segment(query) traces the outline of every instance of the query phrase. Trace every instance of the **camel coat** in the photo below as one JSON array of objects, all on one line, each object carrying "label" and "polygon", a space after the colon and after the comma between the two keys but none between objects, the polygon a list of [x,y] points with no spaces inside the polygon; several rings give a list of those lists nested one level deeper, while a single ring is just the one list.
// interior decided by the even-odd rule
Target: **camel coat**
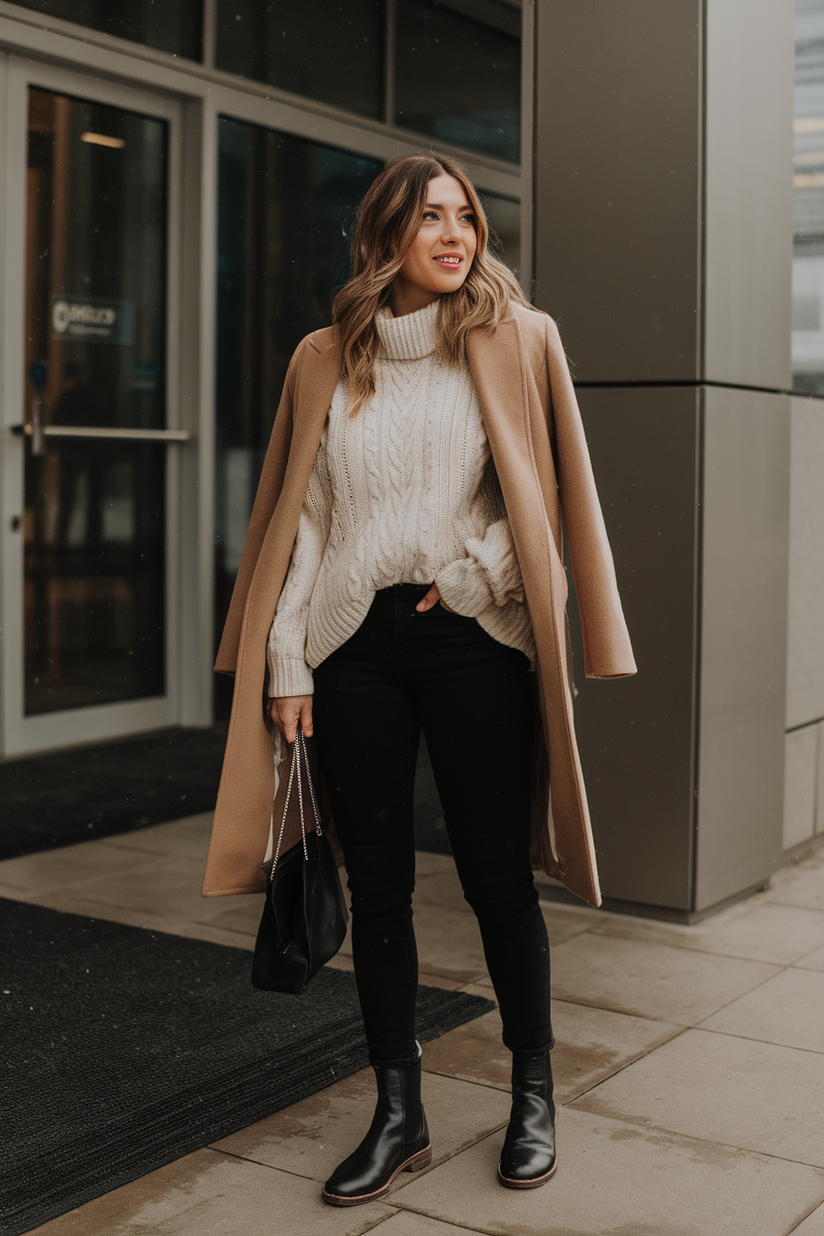
[{"label": "camel coat", "polygon": [[[586,796],[575,737],[566,612],[568,586],[563,559],[562,525],[566,533],[581,618],[586,675],[597,679],[632,675],[636,668],[616,586],[613,562],[595,487],[581,420],[557,327],[547,315],[514,305],[510,317],[494,331],[477,329],[468,336],[467,356],[511,526],[536,642],[538,665],[536,682],[543,740],[537,744],[531,856],[533,868],[544,870],[590,904],[600,905],[600,892]],[[206,897],[259,891],[266,885],[261,865],[267,848],[274,781],[272,743],[265,723],[267,638],[295,542],[301,509],[341,366],[335,327],[304,338],[291,361],[256,497],[239,572],[216,664],[218,672],[236,673],[234,700],[212,835],[202,890]]]}]

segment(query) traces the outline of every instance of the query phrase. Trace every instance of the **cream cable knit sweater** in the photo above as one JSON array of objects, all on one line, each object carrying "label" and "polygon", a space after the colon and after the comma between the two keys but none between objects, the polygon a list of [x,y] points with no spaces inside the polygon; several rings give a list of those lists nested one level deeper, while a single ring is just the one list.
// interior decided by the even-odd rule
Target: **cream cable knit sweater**
[{"label": "cream cable knit sweater", "polygon": [[415,313],[395,319],[386,309],[375,319],[381,345],[376,365],[376,394],[368,404],[350,418],[345,382],[336,388],[303,507],[291,563],[270,632],[267,651],[270,696],[296,696],[313,692],[312,669],[345,642],[361,625],[377,590],[401,583],[436,584],[448,609],[477,620],[497,641],[525,652],[535,666],[535,648],[518,564],[469,369],[451,367],[435,359],[437,302]]}]

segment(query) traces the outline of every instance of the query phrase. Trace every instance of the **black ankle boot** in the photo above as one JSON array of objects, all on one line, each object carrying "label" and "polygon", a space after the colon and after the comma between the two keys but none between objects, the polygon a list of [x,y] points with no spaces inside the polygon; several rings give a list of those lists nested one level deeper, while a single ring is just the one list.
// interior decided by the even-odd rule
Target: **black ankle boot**
[{"label": "black ankle boot", "polygon": [[324,1186],[323,1200],[332,1205],[349,1206],[370,1202],[386,1193],[393,1179],[402,1171],[419,1171],[431,1162],[431,1147],[427,1123],[421,1102],[421,1059],[407,1068],[374,1066],[377,1081],[378,1097],[375,1113],[368,1133],[357,1149],[336,1170]]},{"label": "black ankle boot", "polygon": [[542,1054],[513,1052],[512,1087],[512,1109],[498,1170],[499,1182],[508,1188],[529,1188],[541,1186],[554,1174],[556,1166],[555,1131],[556,1117],[549,1050]]}]

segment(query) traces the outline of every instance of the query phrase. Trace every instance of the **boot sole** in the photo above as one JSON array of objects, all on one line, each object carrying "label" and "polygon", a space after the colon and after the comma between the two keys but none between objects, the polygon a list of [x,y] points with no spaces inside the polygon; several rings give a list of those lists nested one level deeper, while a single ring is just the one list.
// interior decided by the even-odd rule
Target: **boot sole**
[{"label": "boot sole", "polygon": [[341,1207],[352,1206],[368,1203],[379,1198],[387,1193],[394,1179],[403,1171],[414,1172],[420,1171],[431,1163],[432,1152],[431,1145],[417,1152],[398,1167],[380,1188],[367,1194],[351,1196],[334,1195],[322,1190],[322,1200],[328,1204]]},{"label": "boot sole", "polygon": [[557,1168],[557,1159],[551,1169],[542,1176],[525,1180],[516,1180],[504,1177],[498,1168],[498,1178],[500,1183],[505,1187],[513,1189],[527,1189],[539,1187],[551,1179],[555,1173]]}]

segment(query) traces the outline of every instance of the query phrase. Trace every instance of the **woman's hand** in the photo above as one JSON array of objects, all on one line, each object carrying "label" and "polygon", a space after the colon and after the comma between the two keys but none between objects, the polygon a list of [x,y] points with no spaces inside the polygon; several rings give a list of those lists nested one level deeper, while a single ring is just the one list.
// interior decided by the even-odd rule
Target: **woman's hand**
[{"label": "woman's hand", "polygon": [[416,607],[417,612],[425,612],[433,607],[438,603],[440,596],[437,586],[433,583],[429,590]]},{"label": "woman's hand", "polygon": [[270,716],[287,742],[294,743],[299,720],[304,736],[309,737],[313,735],[313,724],[312,713],[313,695],[303,695],[295,697],[284,697],[272,698],[270,702]]}]

